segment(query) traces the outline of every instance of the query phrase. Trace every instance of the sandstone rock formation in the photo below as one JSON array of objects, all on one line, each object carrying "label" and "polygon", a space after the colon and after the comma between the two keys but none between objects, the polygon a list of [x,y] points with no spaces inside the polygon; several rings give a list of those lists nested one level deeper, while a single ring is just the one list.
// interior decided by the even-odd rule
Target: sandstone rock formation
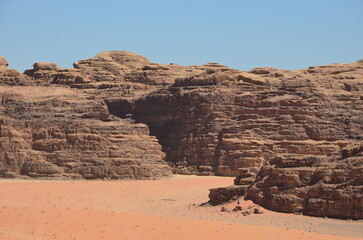
[{"label": "sandstone rock formation", "polygon": [[[360,219],[363,213],[362,206],[362,172],[363,162],[356,149],[362,143],[362,93],[363,75],[362,66],[358,63],[316,67],[295,71],[288,71],[265,68],[254,69],[249,73],[228,69],[207,70],[196,76],[179,79],[172,85],[137,98],[106,101],[112,114],[124,117],[129,114],[139,122],[147,123],[153,135],[157,136],[166,154],[167,161],[174,163],[174,172],[180,173],[213,174],[238,176],[234,183],[247,191],[247,198],[273,210],[289,212],[300,212],[308,215]],[[236,194],[228,189],[211,190],[211,203],[219,203],[223,197],[227,200]],[[357,152],[353,157],[343,157],[348,152]]]},{"label": "sandstone rock formation", "polygon": [[0,66],[3,67],[7,67],[9,65],[7,61],[4,57],[0,56]]},{"label": "sandstone rock formation", "polygon": [[57,177],[94,179],[95,178],[110,178],[114,179],[125,178],[154,178],[167,176],[171,174],[170,168],[164,161],[164,155],[156,138],[150,135],[146,125],[135,123],[131,120],[118,119],[110,115],[102,102],[97,100],[90,100],[86,94],[62,87],[43,87],[39,86],[17,87],[8,87],[2,86],[0,90],[0,97],[1,101],[0,108],[1,117],[0,124],[0,175],[4,177],[14,177],[18,175],[23,175],[33,177]]},{"label": "sandstone rock formation", "polygon": [[246,191],[246,190],[243,186],[233,185],[232,186],[226,187],[216,188],[210,189],[210,193],[209,196],[210,200],[209,203],[213,204],[211,205],[216,205],[228,202],[229,201],[235,200],[239,197],[245,195]]},{"label": "sandstone rock formation", "polygon": [[206,67],[200,66],[193,66],[187,67],[175,64],[165,65],[151,62],[145,57],[125,51],[107,51],[99,54],[92,58],[79,61],[73,64],[74,68],[68,69],[62,69],[53,63],[35,63],[32,69],[27,70],[23,73],[33,78],[39,84],[52,83],[66,85],[76,88],[98,88],[102,89],[118,87],[120,84],[131,83],[139,83],[147,85],[160,86],[174,83],[176,78],[184,77],[202,72]]},{"label": "sandstone rock formation", "polygon": [[[261,143],[267,147],[270,142],[272,147],[268,151],[263,150],[266,162],[254,180],[250,181],[251,174],[247,171],[236,178],[235,184],[248,187],[246,198],[272,210],[302,213],[307,215],[359,219],[363,218],[363,160],[361,151],[363,134],[362,129],[362,106],[363,66],[358,62],[351,64],[337,64],[310,68],[292,72],[266,68],[255,69],[250,71],[263,77],[280,91],[290,95],[290,101],[295,98],[292,110],[286,112],[288,103],[281,101],[282,95],[273,99],[278,102],[279,111],[285,110],[285,113],[275,117],[278,122],[278,126],[271,135],[261,139]],[[264,128],[264,133],[270,132]],[[269,126],[274,126],[271,122]]]},{"label": "sandstone rock formation", "polygon": [[28,78],[24,75],[13,69],[8,68],[8,64],[9,65],[7,61],[4,57],[0,56],[0,83],[4,85],[26,85],[27,79]]},{"label": "sandstone rock formation", "polygon": [[[289,155],[281,154],[269,159],[268,163],[261,170],[248,191],[247,198],[270,209],[287,212],[300,212],[308,215],[358,219],[363,218],[363,161],[362,146],[363,128],[362,114],[363,66],[359,62],[351,64],[338,64],[316,67],[312,67],[291,73],[287,73],[291,79],[282,79],[281,89],[291,92],[306,99],[315,114],[315,120],[310,119],[306,116],[305,130],[308,137],[308,143],[292,148],[291,144],[284,144],[291,149]],[[269,69],[268,78],[274,77],[279,74],[274,70]]]},{"label": "sandstone rock formation", "polygon": [[305,159],[296,159],[299,163],[294,162],[294,160],[287,162],[270,162],[271,165],[262,168],[255,181],[249,188],[246,198],[252,200],[256,203],[270,209],[285,212],[290,212],[301,213],[314,216],[324,216],[340,218],[363,219],[363,170],[362,166],[363,156],[361,149],[359,154],[353,157],[331,159],[333,158],[317,159],[311,158]]},{"label": "sandstone rock formation", "polygon": [[[151,62],[144,57],[124,51],[110,51],[101,53],[92,58],[76,62],[72,69],[63,69],[52,63],[35,63],[32,69],[22,74],[7,68],[7,61],[0,58],[1,112],[1,138],[0,173],[5,177],[12,177],[18,174],[30,176],[59,176],[91,178],[132,178],[165,176],[171,173],[164,160],[170,164],[175,173],[187,174],[236,176],[234,187],[211,190],[211,200],[215,204],[245,193],[247,198],[267,208],[279,211],[304,213],[309,215],[359,219],[363,218],[363,162],[362,155],[363,121],[363,61],[349,64],[333,64],[292,71],[269,68],[255,68],[248,72],[232,69],[217,63],[210,63],[200,66],[165,65]],[[8,85],[31,85],[26,87]]]}]

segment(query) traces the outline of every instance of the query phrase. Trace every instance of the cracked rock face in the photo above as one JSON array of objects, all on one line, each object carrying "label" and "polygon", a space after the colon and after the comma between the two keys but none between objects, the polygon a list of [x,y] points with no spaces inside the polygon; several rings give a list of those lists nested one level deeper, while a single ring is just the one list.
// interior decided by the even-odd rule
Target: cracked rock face
[{"label": "cracked rock face", "polygon": [[0,173],[5,177],[24,175],[33,177],[50,176],[93,178],[150,178],[170,175],[171,169],[176,173],[187,174],[236,176],[235,187],[214,191],[211,195],[218,203],[232,196],[245,193],[247,198],[269,209],[286,212],[296,212],[316,216],[359,219],[363,218],[362,182],[363,94],[363,61],[349,64],[333,64],[292,71],[269,68],[255,68],[248,72],[232,69],[217,63],[210,63],[200,66],[165,65],[151,62],[145,57],[124,51],[110,51],[101,53],[92,58],[76,62],[72,69],[63,69],[52,63],[37,63],[23,74],[8,68],[6,60],[0,57],[1,133]]},{"label": "cracked rock face", "polygon": [[317,161],[310,166],[289,167],[283,165],[275,166],[277,165],[266,166],[261,169],[255,181],[250,187],[246,197],[263,206],[270,209],[285,212],[292,212],[301,213],[314,216],[324,216],[340,218],[363,219],[363,182],[362,178],[363,174],[363,170],[362,165],[363,157],[360,152],[357,156],[336,160],[327,159]]},{"label": "cracked rock face", "polygon": [[164,160],[164,155],[156,138],[149,135],[148,127],[143,124],[137,124],[130,120],[119,119],[111,116],[102,102],[87,99],[86,94],[62,87],[51,87],[30,86],[26,87],[1,87],[0,94],[1,103],[0,108],[1,115],[0,128],[0,175],[5,176],[21,175],[35,177],[83,178],[87,179],[104,178],[120,179],[125,178],[133,178],[140,179],[164,177],[171,175],[171,170]]},{"label": "cracked rock face", "polygon": [[[188,174],[212,174],[236,176],[235,185],[248,189],[246,197],[267,208],[279,211],[303,213],[308,215],[358,219],[362,219],[363,209],[362,197],[363,162],[361,153],[363,104],[362,97],[363,69],[360,63],[313,67],[292,72],[273,69],[255,69],[248,73],[231,70],[206,71],[198,76],[177,79],[175,84],[134,99],[123,99],[107,102],[110,110],[116,115],[123,116],[130,114],[138,121],[148,124],[152,134],[158,137],[166,154],[166,159],[174,164],[174,172]],[[211,191],[211,202],[220,202],[220,196]]]}]

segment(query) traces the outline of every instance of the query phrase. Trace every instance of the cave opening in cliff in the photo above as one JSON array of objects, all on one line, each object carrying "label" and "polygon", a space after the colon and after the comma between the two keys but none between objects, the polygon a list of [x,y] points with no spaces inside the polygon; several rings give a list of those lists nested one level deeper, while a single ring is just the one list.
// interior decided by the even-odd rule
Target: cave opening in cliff
[{"label": "cave opening in cliff", "polygon": [[196,130],[195,125],[204,124],[188,116],[182,114],[189,107],[186,105],[175,107],[172,102],[167,106],[159,101],[144,99],[140,101],[121,99],[109,100],[105,101],[108,107],[109,112],[113,115],[125,119],[131,119],[137,123],[142,123],[147,125],[151,134],[157,138],[162,150],[166,155],[165,160],[172,166],[174,173],[181,174],[214,175],[219,175],[216,170],[218,166],[216,159],[216,147],[214,146],[207,150],[205,148],[212,140],[201,137],[201,134]]}]

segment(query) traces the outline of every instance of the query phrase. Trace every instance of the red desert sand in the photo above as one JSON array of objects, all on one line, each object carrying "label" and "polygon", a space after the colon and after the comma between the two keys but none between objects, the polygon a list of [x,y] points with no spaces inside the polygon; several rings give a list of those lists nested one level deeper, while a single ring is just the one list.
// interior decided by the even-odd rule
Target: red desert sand
[{"label": "red desert sand", "polygon": [[[0,181],[0,240],[41,239],[59,239],[63,240],[82,239],[156,239],[160,240],[225,239],[289,239],[322,239],[330,240],[347,239],[360,239],[363,235],[363,222],[310,217],[298,215],[277,213],[264,210],[264,214],[256,214],[245,216],[237,212],[228,213],[220,211],[221,206],[198,206],[208,200],[208,189],[232,184],[233,178],[227,177],[212,177],[176,176],[170,179],[142,181],[44,181],[4,180]],[[252,204],[244,201],[243,205]]]}]

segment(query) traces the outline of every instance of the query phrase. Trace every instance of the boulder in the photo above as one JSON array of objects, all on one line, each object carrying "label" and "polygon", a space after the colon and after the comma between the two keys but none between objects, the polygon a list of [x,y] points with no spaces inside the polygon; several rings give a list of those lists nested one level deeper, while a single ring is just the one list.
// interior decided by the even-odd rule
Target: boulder
[{"label": "boulder", "polygon": [[244,187],[238,186],[233,186],[235,185],[224,188],[215,188],[208,190],[210,191],[209,196],[210,201],[209,202],[213,205],[217,205],[226,202],[230,200],[235,200],[237,197],[242,196],[245,194],[246,190]]},{"label": "boulder", "polygon": [[54,63],[42,62],[38,62],[33,64],[33,69],[34,71],[49,70],[47,71],[52,70],[56,70],[61,69]]}]

